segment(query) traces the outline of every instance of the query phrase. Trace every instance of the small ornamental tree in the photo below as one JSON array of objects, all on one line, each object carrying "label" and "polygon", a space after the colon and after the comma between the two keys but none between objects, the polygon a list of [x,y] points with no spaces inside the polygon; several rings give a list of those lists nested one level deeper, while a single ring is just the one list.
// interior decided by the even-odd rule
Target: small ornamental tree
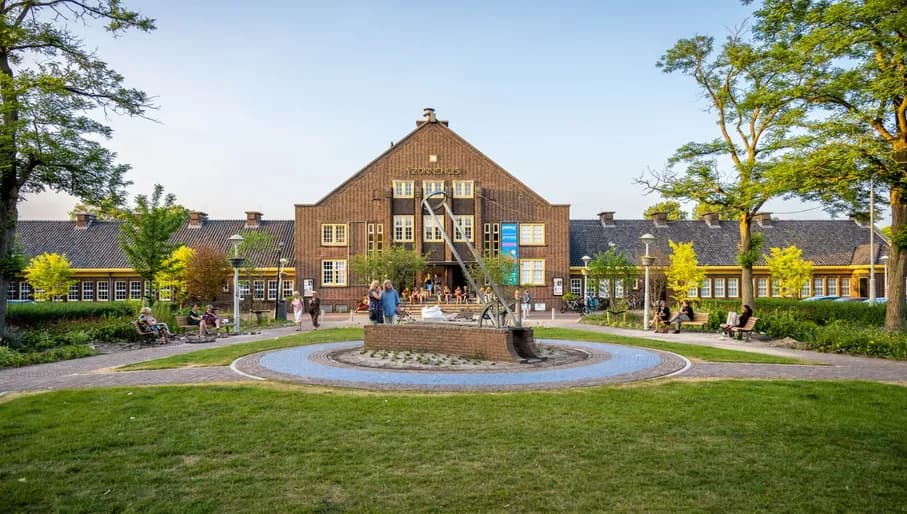
[{"label": "small ornamental tree", "polygon": [[182,246],[173,251],[169,259],[164,262],[166,270],[158,273],[156,277],[157,286],[161,289],[170,288],[173,300],[178,302],[181,309],[189,297],[188,286],[186,278],[186,274],[189,262],[194,254],[194,250],[187,246]]},{"label": "small ornamental tree", "polygon": [[803,287],[811,277],[813,262],[802,259],[802,250],[798,249],[794,244],[784,249],[774,247],[770,249],[771,255],[765,255],[765,259],[768,264],[773,281],[778,279],[781,297],[799,298]]},{"label": "small ornamental tree", "polygon": [[195,248],[187,263],[185,278],[190,297],[205,302],[214,302],[227,284],[232,272],[232,267],[222,251],[212,246],[200,246]]},{"label": "small ornamental tree", "polygon": [[370,255],[359,255],[352,257],[351,268],[358,280],[364,283],[370,280],[379,280],[390,279],[394,287],[400,291],[407,287],[412,287],[415,282],[415,277],[418,272],[426,268],[428,260],[414,251],[408,250],[401,246],[395,246],[383,252]]},{"label": "small ornamental tree", "polygon": [[[167,261],[179,244],[169,242],[170,237],[185,221],[187,214],[186,209],[176,204],[174,195],[170,194],[163,196],[163,186],[156,184],[150,200],[144,195],[137,195],[136,200],[136,207],[126,213],[124,221],[120,228],[120,244],[128,261],[135,271],[154,288],[156,276],[161,272],[168,271]],[[146,295],[149,305],[153,304],[156,295],[153,290]]]},{"label": "small ornamental tree", "polygon": [[618,252],[615,248],[610,248],[606,252],[597,252],[588,265],[588,277],[595,285],[605,282],[609,301],[609,308],[615,307],[616,293],[616,287],[619,281],[623,284],[625,292],[629,282],[638,276],[637,268],[622,252]]},{"label": "small ornamental tree", "polygon": [[672,290],[674,299],[679,303],[687,299],[689,290],[700,285],[704,278],[705,274],[703,270],[699,268],[696,254],[692,242],[678,243],[668,240],[673,253],[669,256],[670,264],[665,272],[668,287]]},{"label": "small ornamental tree", "polygon": [[[517,269],[517,265],[513,258],[507,255],[502,254],[494,255],[486,254],[483,258],[483,263],[490,277],[499,287],[502,295],[507,299],[511,299],[513,295],[514,286],[506,286],[505,284]],[[476,282],[477,287],[490,286],[484,273],[478,263],[472,263],[467,265],[467,269]],[[475,296],[478,291],[473,291],[471,295]]]},{"label": "small ornamental tree", "polygon": [[23,273],[34,288],[34,297],[38,300],[52,300],[59,297],[67,297],[70,286],[76,282],[72,277],[72,272],[69,261],[64,255],[53,253],[45,253],[31,259]]}]

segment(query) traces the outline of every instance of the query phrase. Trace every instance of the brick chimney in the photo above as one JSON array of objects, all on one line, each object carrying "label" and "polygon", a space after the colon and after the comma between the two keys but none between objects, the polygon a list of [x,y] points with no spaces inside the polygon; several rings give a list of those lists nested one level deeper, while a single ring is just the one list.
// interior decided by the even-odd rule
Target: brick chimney
[{"label": "brick chimney", "polygon": [[86,213],[77,213],[76,216],[75,228],[78,229],[85,230],[89,228],[92,223],[96,220],[96,216],[94,214]]},{"label": "brick chimney", "polygon": [[202,227],[207,220],[207,213],[202,212],[198,211],[190,211],[189,216],[188,228],[198,228]]},{"label": "brick chimney", "polygon": [[667,212],[655,212],[650,214],[651,216],[655,227],[667,227]]},{"label": "brick chimney", "polygon": [[772,227],[771,213],[767,212],[760,212],[755,214],[753,219],[762,227]]},{"label": "brick chimney", "polygon": [[262,213],[255,211],[246,211],[246,215],[245,228],[259,228],[262,218]]},{"label": "brick chimney", "polygon": [[614,211],[604,211],[597,214],[603,227],[611,227],[615,226],[614,221]]},{"label": "brick chimney", "polygon": [[713,228],[720,228],[719,216],[717,212],[711,212],[707,213],[703,213],[700,218],[705,222],[708,227]]}]

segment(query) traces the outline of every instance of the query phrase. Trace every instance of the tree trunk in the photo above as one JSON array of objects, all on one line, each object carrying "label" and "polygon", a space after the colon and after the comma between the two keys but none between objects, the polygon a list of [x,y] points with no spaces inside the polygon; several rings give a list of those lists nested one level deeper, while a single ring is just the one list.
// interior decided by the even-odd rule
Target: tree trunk
[{"label": "tree trunk", "polygon": [[[0,71],[4,76],[0,88],[3,121],[0,138],[0,259],[4,260],[11,259],[14,254],[16,226],[18,216],[17,205],[19,197],[19,181],[17,159],[18,102],[17,95],[13,82],[13,72],[9,64],[9,54],[0,52]],[[2,338],[6,328],[7,298],[10,276],[8,270],[0,270],[0,338]],[[12,261],[7,261],[8,269]]]},{"label": "tree trunk", "polygon": [[[754,308],[753,274],[752,263],[744,261],[741,267],[741,281],[740,285],[741,311],[743,305],[748,305]],[[740,244],[738,250],[741,254],[749,251],[752,242],[751,227],[751,221],[749,216],[743,216],[739,222]]]},{"label": "tree trunk", "polygon": [[892,242],[891,252],[887,263],[888,269],[888,283],[885,325],[886,330],[899,330],[904,327],[905,311],[905,278],[907,278],[907,251],[896,244],[899,239],[896,235],[902,230],[907,229],[904,225],[907,220],[907,205],[899,187],[892,187],[890,195],[890,205],[892,216],[892,232],[895,236]]}]

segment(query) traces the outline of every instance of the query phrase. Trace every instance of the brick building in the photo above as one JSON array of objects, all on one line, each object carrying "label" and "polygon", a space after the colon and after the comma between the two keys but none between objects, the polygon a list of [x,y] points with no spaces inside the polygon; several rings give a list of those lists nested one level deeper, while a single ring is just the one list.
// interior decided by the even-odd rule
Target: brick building
[{"label": "brick building", "polygon": [[315,204],[295,206],[296,278],[300,280],[311,279],[327,309],[344,310],[364,296],[367,286],[362,278],[358,284],[350,272],[350,261],[353,256],[399,246],[427,255],[430,268],[417,278],[416,284],[394,284],[399,290],[421,284],[429,273],[450,290],[467,283],[459,266],[421,203],[426,194],[442,189],[450,195],[451,210],[466,232],[455,238],[452,218],[442,215],[441,221],[462,258],[468,262],[473,259],[462,239],[469,239],[480,253],[509,253],[518,261],[520,286],[529,288],[535,303],[553,304],[552,283],[555,278],[565,280],[569,272],[569,206],[551,204],[451,130],[447,121],[437,120],[433,109],[427,109],[414,130]]}]

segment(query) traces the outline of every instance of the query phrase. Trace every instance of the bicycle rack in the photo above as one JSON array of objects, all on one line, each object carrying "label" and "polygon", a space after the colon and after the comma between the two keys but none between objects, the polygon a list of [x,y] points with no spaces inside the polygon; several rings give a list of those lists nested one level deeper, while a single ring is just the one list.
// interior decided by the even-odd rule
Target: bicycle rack
[{"label": "bicycle rack", "polygon": [[[504,300],[498,284],[494,280],[474,246],[470,241],[466,240],[465,233],[454,215],[447,202],[447,193],[443,191],[436,191],[426,196],[422,201],[422,205],[429,212],[435,225],[440,231],[445,242],[460,266],[473,291],[478,292],[478,288],[476,283],[450,238],[436,212],[436,208],[443,208],[445,212],[453,222],[455,229],[462,237],[484,275],[486,282],[490,284],[494,293],[495,301],[489,303],[486,298],[478,295],[480,300],[485,306],[479,316],[479,326],[481,327],[486,317],[491,320],[491,325],[500,328],[506,325],[509,317],[512,328],[522,328],[520,319]],[[432,206],[428,200],[440,196],[437,206]]]}]

